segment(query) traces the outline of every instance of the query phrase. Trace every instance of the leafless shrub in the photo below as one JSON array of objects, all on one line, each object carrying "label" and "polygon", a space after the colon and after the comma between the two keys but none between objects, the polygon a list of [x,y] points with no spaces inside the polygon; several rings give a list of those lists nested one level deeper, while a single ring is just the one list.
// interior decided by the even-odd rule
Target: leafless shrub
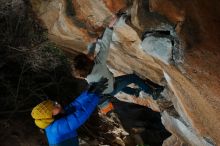
[{"label": "leafless shrub", "polygon": [[67,61],[63,53],[52,43],[47,41],[48,42],[42,43],[44,44],[40,46],[36,49],[35,49],[28,51],[27,52],[26,62],[29,64],[30,64],[31,68],[35,71],[39,71],[46,70],[48,71],[53,70],[58,67],[63,65],[63,64],[67,63]]},{"label": "leafless shrub", "polygon": [[58,48],[52,43],[47,40],[47,31],[39,25],[37,18],[35,18],[27,1],[21,0],[1,0],[0,3],[0,57],[1,60],[0,65],[0,101],[1,105],[0,110],[0,114],[12,115],[16,112],[29,110],[33,105],[46,98],[49,94],[54,95],[53,98],[57,98],[57,94],[61,94],[60,84],[63,83],[64,78],[63,76],[71,78],[68,72],[68,66],[66,58]]}]

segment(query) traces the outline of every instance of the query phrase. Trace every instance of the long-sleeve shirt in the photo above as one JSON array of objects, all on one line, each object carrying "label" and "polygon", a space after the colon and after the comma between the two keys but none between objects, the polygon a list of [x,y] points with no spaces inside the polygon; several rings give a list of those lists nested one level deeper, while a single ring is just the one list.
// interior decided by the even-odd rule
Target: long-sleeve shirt
[{"label": "long-sleeve shirt", "polygon": [[[108,68],[106,63],[109,51],[111,40],[112,42],[112,35],[113,31],[111,29],[107,28],[106,29],[103,35],[102,39],[99,39],[96,44],[96,48],[99,48],[99,51],[96,57],[95,58],[95,64],[91,72],[86,78],[87,82],[90,83],[96,82],[100,81],[101,78],[107,78],[108,80],[108,86],[104,91],[103,93],[106,94],[108,94],[112,92],[113,90],[114,79],[113,75]],[[92,53],[95,51],[95,47],[88,47],[90,48],[89,52]],[[93,43],[92,45],[94,45]]]},{"label": "long-sleeve shirt", "polygon": [[87,120],[92,113],[96,107],[99,101],[99,97],[95,94],[86,92],[83,92],[83,93],[67,106],[66,105],[65,110],[66,116],[63,117],[57,120],[56,120],[52,123],[45,129],[48,140],[50,146],[63,146],[76,145],[77,141],[77,134],[76,130]]}]

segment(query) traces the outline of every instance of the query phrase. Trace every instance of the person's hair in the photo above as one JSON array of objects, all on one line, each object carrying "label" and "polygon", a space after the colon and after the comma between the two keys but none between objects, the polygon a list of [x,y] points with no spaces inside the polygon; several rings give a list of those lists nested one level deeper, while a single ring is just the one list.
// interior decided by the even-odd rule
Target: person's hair
[{"label": "person's hair", "polygon": [[91,73],[92,70],[94,65],[94,61],[87,56],[86,54],[81,53],[76,56],[75,57],[73,61],[74,67],[74,71],[77,71],[81,73],[81,76],[82,74],[84,78],[85,77],[90,73]]}]

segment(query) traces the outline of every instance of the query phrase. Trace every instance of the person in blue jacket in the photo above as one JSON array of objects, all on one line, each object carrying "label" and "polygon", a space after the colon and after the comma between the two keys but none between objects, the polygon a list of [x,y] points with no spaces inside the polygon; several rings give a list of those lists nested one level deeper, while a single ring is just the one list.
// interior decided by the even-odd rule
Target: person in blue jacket
[{"label": "person in blue jacket", "polygon": [[[49,145],[52,146],[78,146],[79,144],[76,130],[87,120],[95,109],[99,102],[101,95],[102,92],[106,89],[107,85],[107,79],[101,79],[101,81],[97,83],[92,84],[89,89],[89,90],[84,92],[71,103],[67,106],[63,108],[60,104],[51,100],[46,100],[34,107],[31,114],[35,121],[35,124],[40,128],[45,130]],[[62,115],[61,118],[56,119],[55,117],[61,115]]]}]

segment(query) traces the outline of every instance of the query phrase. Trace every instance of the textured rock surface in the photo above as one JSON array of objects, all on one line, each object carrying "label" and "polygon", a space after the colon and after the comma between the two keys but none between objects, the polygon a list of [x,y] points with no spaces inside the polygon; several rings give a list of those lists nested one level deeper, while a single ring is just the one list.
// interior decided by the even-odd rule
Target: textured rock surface
[{"label": "textured rock surface", "polygon": [[[48,1],[40,0],[32,0],[33,9],[48,30],[51,40],[64,47],[64,50],[75,55],[75,52],[86,52],[86,46],[90,40],[100,34],[111,16],[118,10],[128,8],[131,15],[131,21],[125,21],[121,19],[115,28],[110,53],[108,59],[108,64],[116,76],[120,74],[134,72],[143,78],[147,78],[161,85],[165,85],[167,90],[164,94],[167,100],[173,103],[173,109],[161,108],[163,123],[168,130],[173,133],[173,136],[164,142],[164,146],[170,143],[174,145],[192,144],[191,145],[220,145],[220,79],[220,70],[218,66],[220,61],[219,40],[220,36],[219,25],[220,11],[218,7],[220,2],[216,0],[207,1],[203,0],[199,1],[195,0],[187,1],[182,0],[178,1],[172,0],[152,0],[148,1],[136,0],[132,1],[120,0],[67,0],[69,1],[59,0]],[[172,60],[168,65],[162,62],[157,58],[143,51],[141,45],[141,33],[146,30],[169,30],[175,41],[174,47],[172,53]]]}]

